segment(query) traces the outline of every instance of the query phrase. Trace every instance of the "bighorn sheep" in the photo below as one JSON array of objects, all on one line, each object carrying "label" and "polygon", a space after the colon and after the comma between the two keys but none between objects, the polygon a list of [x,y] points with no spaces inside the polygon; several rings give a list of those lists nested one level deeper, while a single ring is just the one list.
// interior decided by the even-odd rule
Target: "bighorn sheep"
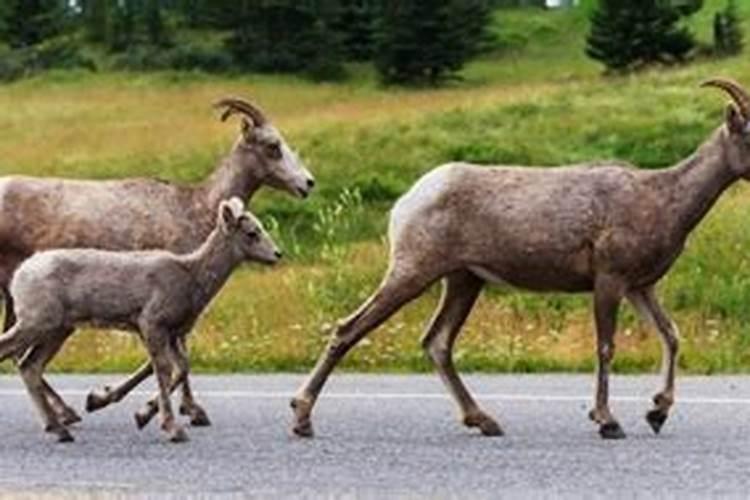
[{"label": "bighorn sheep", "polygon": [[[244,261],[254,260],[269,264],[275,264],[282,255],[256,218],[243,210],[243,201],[235,197],[219,204],[216,227],[198,249],[189,254],[179,255],[161,250],[133,252],[118,252],[90,249],[59,249],[40,252],[23,262],[15,273],[10,285],[10,293],[15,302],[17,321],[11,329],[0,337],[0,360],[12,355],[20,358],[19,369],[27,389],[42,417],[46,431],[55,434],[60,441],[72,441],[73,437],[48,402],[42,378],[44,368],[77,325],[87,323],[102,327],[120,327],[138,332],[147,349],[158,380],[158,405],[162,427],[172,441],[185,441],[187,436],[172,414],[169,393],[188,376],[189,366],[183,340],[205,307],[218,292],[235,268]],[[171,384],[172,367],[176,368]]]},{"label": "bighorn sheep", "polygon": [[[14,271],[22,261],[36,251],[57,248],[96,248],[114,250],[163,249],[181,253],[194,251],[213,229],[215,212],[221,200],[234,196],[247,200],[262,184],[285,190],[296,196],[306,197],[314,185],[314,179],[261,110],[253,104],[239,98],[226,98],[217,102],[216,107],[223,109],[222,121],[235,113],[242,117],[241,133],[230,152],[206,181],[196,185],[179,185],[152,179],[132,179],[112,181],[83,181],[10,177],[0,179],[0,290],[6,298],[6,332],[15,321],[12,298],[8,294],[8,286]],[[146,363],[120,387],[92,393],[87,402],[87,410],[93,411],[121,398],[151,373],[151,363]],[[194,425],[209,425],[209,420],[203,409],[195,403],[187,380],[182,386],[184,402],[179,411],[190,415]],[[46,388],[47,396],[63,422],[76,423],[80,418],[53,390]]]},{"label": "bighorn sheep", "polygon": [[295,416],[293,431],[299,436],[313,436],[310,414],[323,386],[337,363],[356,343],[441,277],[444,288],[440,304],[421,343],[459,407],[464,425],[479,428],[483,435],[503,435],[501,427],[478,406],[456,373],[451,351],[461,328],[485,282],[500,282],[535,291],[593,292],[598,362],[595,407],[590,413],[603,438],[621,438],[626,435],[608,407],[608,378],[613,357],[617,312],[623,298],[627,298],[644,317],[656,327],[663,342],[663,389],[654,396],[655,407],[647,413],[647,421],[658,434],[674,401],[674,381],[678,342],[678,331],[657,300],[653,288],[682,251],[687,237],[727,187],[741,178],[750,179],[750,97],[737,83],[717,78],[702,84],[723,89],[734,99],[727,109],[725,123],[690,157],[669,168],[653,172],[616,164],[593,164],[543,169],[508,167],[483,168],[459,163],[444,165],[424,175],[394,206],[389,224],[390,266],[378,290],[353,314],[339,323],[311,375],[291,401]]}]

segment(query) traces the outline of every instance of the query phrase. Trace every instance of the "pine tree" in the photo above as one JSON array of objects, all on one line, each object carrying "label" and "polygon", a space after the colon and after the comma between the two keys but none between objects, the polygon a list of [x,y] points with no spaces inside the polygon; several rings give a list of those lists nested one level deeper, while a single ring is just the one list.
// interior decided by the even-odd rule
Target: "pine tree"
[{"label": "pine tree", "polygon": [[671,63],[684,60],[695,44],[692,34],[678,23],[682,15],[693,12],[700,7],[700,3],[688,3],[678,8],[662,0],[601,0],[591,19],[591,29],[588,35],[586,51],[588,56],[601,62],[610,70],[619,71],[633,69],[656,62]]},{"label": "pine tree", "polygon": [[341,45],[347,59],[353,61],[367,61],[373,56],[375,40],[375,24],[377,12],[374,2],[358,0],[342,0],[339,14],[333,23],[333,28],[341,37]]},{"label": "pine tree", "polygon": [[107,43],[110,37],[111,21],[112,16],[111,9],[114,3],[109,0],[87,0],[83,5],[83,15],[86,34],[88,39],[93,42],[100,43]]},{"label": "pine tree", "polygon": [[715,49],[718,54],[727,56],[739,54],[743,48],[743,35],[741,23],[737,10],[737,6],[735,0],[728,0],[728,4],[724,10],[716,13],[714,20],[714,43]]},{"label": "pine tree", "polygon": [[147,4],[145,7],[144,17],[147,39],[148,43],[155,46],[169,46],[171,43],[170,37],[165,24],[160,0],[147,0]]},{"label": "pine tree", "polygon": [[63,0],[2,0],[4,4],[5,16],[0,34],[0,38],[13,48],[22,48],[35,45],[48,38],[59,35],[68,25],[69,4]]},{"label": "pine tree", "polygon": [[126,50],[135,43],[135,14],[133,5],[127,0],[122,2],[117,2],[112,12],[111,27],[108,43],[110,50],[117,52]]},{"label": "pine tree", "polygon": [[386,0],[379,18],[376,49],[376,65],[383,81],[398,84],[413,83],[434,85],[455,75],[471,57],[475,56],[480,47],[489,18],[489,9],[486,2],[481,0],[441,0],[408,1]]}]

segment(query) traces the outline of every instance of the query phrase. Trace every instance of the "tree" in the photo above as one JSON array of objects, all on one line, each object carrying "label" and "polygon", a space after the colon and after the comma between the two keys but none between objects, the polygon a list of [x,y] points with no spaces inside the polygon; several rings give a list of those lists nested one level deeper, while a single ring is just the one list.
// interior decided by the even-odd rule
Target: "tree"
[{"label": "tree", "polygon": [[333,28],[341,37],[341,45],[347,59],[354,61],[367,61],[373,56],[375,40],[375,25],[377,13],[375,2],[371,2],[359,0],[342,0],[340,10],[337,17],[333,22]]},{"label": "tree", "polygon": [[87,0],[82,6],[82,14],[87,37],[90,41],[98,43],[107,43],[111,35],[110,31],[112,14],[111,11],[112,4],[111,0]]},{"label": "tree", "polygon": [[727,56],[739,54],[743,48],[743,38],[744,38],[735,0],[728,0],[726,8],[715,15],[714,20],[714,43],[715,49],[718,54]]},{"label": "tree", "polygon": [[329,26],[336,13],[337,2],[320,0],[316,2],[298,2],[291,0],[244,0],[239,3],[241,9],[232,24],[233,33],[227,42],[228,47],[239,65],[252,70],[274,72],[303,72],[314,73],[316,78],[327,78],[341,73],[342,69],[341,64],[342,60],[339,37]]},{"label": "tree", "polygon": [[378,22],[375,64],[384,83],[409,84],[436,84],[455,75],[467,61],[478,53],[489,21],[490,10],[487,2],[480,0],[439,0],[411,1],[385,0]]},{"label": "tree", "polygon": [[701,7],[702,3],[696,1],[673,3],[663,0],[601,0],[591,19],[591,28],[587,38],[586,55],[601,62],[610,70],[620,71],[634,69],[656,62],[671,63],[683,61],[694,47],[695,43],[692,35],[685,27],[678,25],[682,16],[691,14]]},{"label": "tree", "polygon": [[69,4],[63,0],[3,0],[5,17],[1,25],[0,39],[9,44],[11,48],[21,48],[33,46],[48,38],[55,36],[61,33],[67,25],[69,10]]}]

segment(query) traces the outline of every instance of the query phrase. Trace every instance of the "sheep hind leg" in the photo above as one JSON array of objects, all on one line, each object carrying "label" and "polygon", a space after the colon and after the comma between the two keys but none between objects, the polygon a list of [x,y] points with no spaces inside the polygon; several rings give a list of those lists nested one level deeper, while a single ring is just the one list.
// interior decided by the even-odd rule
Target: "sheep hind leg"
[{"label": "sheep hind leg", "polygon": [[653,397],[654,408],[646,413],[646,419],[653,431],[658,434],[668,417],[670,409],[674,402],[675,376],[679,346],[679,334],[676,326],[663,309],[655,296],[653,288],[628,294],[628,299],[644,319],[651,323],[656,328],[662,342],[662,367],[661,371],[664,382],[664,388]]},{"label": "sheep hind leg", "polygon": [[162,430],[166,433],[169,441],[177,443],[187,441],[188,437],[184,429],[176,420],[172,408],[170,395],[175,384],[171,383],[173,369],[175,365],[175,357],[172,351],[168,332],[155,329],[141,328],[151,361],[154,366],[154,371],[158,384],[158,411]]},{"label": "sheep hind leg", "polygon": [[311,422],[311,414],[316,401],[328,377],[340,360],[365,336],[384,322],[404,305],[418,296],[439,276],[415,271],[404,273],[394,268],[390,270],[380,288],[352,315],[338,325],[309,377],[299,390],[291,402],[294,415],[293,433],[300,437],[312,437],[314,433]]},{"label": "sheep hind leg", "polygon": [[444,384],[460,408],[462,422],[468,427],[478,427],[484,436],[503,436],[503,431],[496,421],[482,410],[473,398],[458,374],[453,361],[453,347],[462,327],[479,295],[484,283],[481,279],[467,271],[459,271],[444,277],[442,298],[434,316],[422,340],[422,345],[431,360]]},{"label": "sheep hind leg", "polygon": [[[195,401],[190,382],[189,377],[186,373],[181,384],[182,392],[182,401],[179,410],[180,414],[189,416],[191,426],[210,426],[211,422],[206,411]],[[189,357],[185,337],[179,337],[174,346],[181,361],[183,369],[189,370]]]},{"label": "sheep hind leg", "polygon": [[122,399],[143,381],[150,377],[153,372],[153,367],[152,362],[148,361],[143,364],[130,376],[124,381],[113,388],[107,385],[103,388],[90,391],[86,399],[85,407],[87,412],[93,412],[103,408]]},{"label": "sheep hind leg", "polygon": [[73,442],[73,436],[59,419],[57,413],[51,404],[45,390],[45,383],[43,377],[44,367],[59,349],[58,342],[46,342],[31,347],[21,360],[18,365],[24,384],[42,419],[45,431],[55,435],[59,442]]}]

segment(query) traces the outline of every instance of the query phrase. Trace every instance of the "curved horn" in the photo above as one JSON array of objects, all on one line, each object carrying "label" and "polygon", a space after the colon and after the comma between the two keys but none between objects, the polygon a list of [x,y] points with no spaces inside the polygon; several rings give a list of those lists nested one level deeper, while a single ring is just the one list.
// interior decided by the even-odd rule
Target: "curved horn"
[{"label": "curved horn", "polygon": [[221,121],[225,121],[231,116],[238,113],[250,117],[256,126],[261,126],[267,123],[268,120],[263,112],[260,108],[248,101],[241,98],[233,97],[224,98],[214,103],[214,107],[219,108],[226,108],[221,117]]},{"label": "curved horn", "polygon": [[740,84],[730,79],[719,78],[715,78],[706,81],[701,84],[701,87],[715,87],[723,90],[732,97],[733,100],[737,105],[742,115],[746,120],[750,120],[750,97]]}]

